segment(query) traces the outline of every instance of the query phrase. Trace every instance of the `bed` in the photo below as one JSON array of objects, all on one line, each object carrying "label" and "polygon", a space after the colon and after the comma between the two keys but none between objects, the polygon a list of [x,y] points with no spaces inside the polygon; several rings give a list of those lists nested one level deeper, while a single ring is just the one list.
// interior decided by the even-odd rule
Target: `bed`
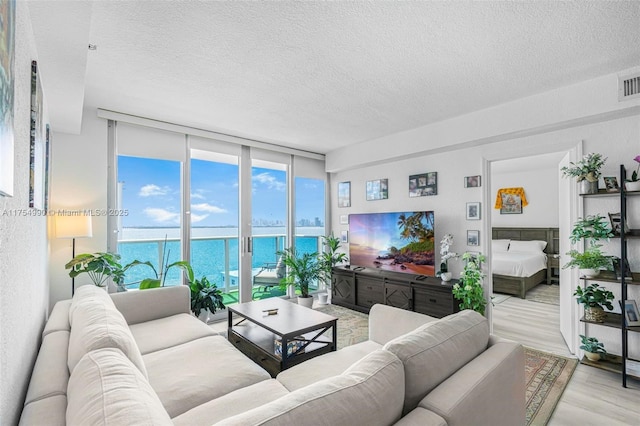
[{"label": "bed", "polygon": [[548,260],[551,255],[558,253],[558,228],[518,228],[496,227],[492,229],[492,252],[493,288],[494,292],[510,294],[525,298],[526,292],[543,282],[550,283]]}]

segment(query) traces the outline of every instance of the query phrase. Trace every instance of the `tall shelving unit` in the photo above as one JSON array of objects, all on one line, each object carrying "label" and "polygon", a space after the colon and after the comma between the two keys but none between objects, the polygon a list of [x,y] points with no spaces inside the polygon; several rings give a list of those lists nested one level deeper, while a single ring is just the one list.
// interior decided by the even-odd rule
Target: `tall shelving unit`
[{"label": "tall shelving unit", "polygon": [[[620,200],[621,226],[621,233],[614,238],[620,238],[621,256],[621,271],[620,278],[617,278],[615,272],[601,272],[599,276],[593,279],[581,277],[582,281],[597,281],[621,284],[621,299],[623,303],[628,297],[628,285],[640,285],[640,273],[630,272],[633,280],[624,280],[627,273],[626,269],[627,249],[628,240],[640,240],[640,229],[629,229],[625,232],[627,228],[626,220],[627,216],[627,198],[631,196],[640,196],[640,191],[629,192],[625,190],[626,168],[620,164],[620,190],[616,192],[609,192],[602,190],[595,194],[581,194],[582,197],[605,197],[618,196]],[[624,314],[608,313],[604,323],[595,323],[581,319],[582,322],[608,327],[619,328],[621,332],[621,356],[609,356],[606,361],[593,362],[584,358],[579,362],[595,367],[622,374],[622,386],[627,388],[627,381],[628,341],[628,332],[640,332],[640,327],[627,327]]]}]

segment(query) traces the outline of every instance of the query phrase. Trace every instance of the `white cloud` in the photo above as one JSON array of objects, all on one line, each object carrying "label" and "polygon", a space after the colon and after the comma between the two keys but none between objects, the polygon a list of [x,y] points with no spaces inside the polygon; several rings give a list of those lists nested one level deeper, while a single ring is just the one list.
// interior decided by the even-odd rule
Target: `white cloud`
[{"label": "white cloud", "polygon": [[280,191],[284,191],[287,185],[283,182],[278,181],[275,177],[266,172],[253,176],[254,183],[255,182],[265,185],[270,189],[274,189]]},{"label": "white cloud", "polygon": [[191,216],[191,222],[192,224],[200,222],[205,219],[210,215],[206,214],[202,215],[197,215],[192,213]]},{"label": "white cloud", "polygon": [[197,193],[191,193],[191,199],[199,199],[204,200],[205,198],[206,197],[201,194]]},{"label": "white cloud", "polygon": [[138,195],[142,197],[157,196],[169,194],[170,188],[166,186],[162,188],[154,184],[149,184],[140,188]]},{"label": "white cloud", "polygon": [[227,211],[228,210],[215,206],[214,206],[208,203],[201,203],[197,204],[192,204],[190,209],[202,212],[213,213],[226,213]]},{"label": "white cloud", "polygon": [[165,209],[159,208],[146,208],[143,212],[155,222],[162,223],[179,223],[180,219],[180,214],[178,213],[171,212]]}]

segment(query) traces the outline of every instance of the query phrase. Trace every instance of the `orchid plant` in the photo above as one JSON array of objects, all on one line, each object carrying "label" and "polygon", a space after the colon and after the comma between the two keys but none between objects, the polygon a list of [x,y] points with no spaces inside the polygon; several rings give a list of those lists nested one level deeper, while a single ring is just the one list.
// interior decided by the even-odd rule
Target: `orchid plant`
[{"label": "orchid plant", "polygon": [[640,171],[640,155],[637,155],[634,159],[638,164],[638,166],[636,170],[634,171],[633,172],[630,179],[626,179],[627,182],[635,182],[639,180],[640,180],[640,178],[638,175]]},{"label": "orchid plant", "polygon": [[449,250],[453,244],[453,234],[445,234],[442,239],[440,243],[440,249],[441,261],[439,275],[444,272],[448,272],[448,260],[450,259],[459,257],[460,256],[456,253]]}]

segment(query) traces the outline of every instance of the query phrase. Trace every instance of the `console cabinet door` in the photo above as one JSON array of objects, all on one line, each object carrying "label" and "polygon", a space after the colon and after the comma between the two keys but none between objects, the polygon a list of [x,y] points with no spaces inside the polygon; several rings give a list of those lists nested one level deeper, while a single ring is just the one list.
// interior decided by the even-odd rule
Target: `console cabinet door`
[{"label": "console cabinet door", "polygon": [[376,303],[384,304],[384,284],[382,279],[363,276],[357,276],[357,305],[364,308],[369,309]]},{"label": "console cabinet door", "polygon": [[414,290],[414,311],[437,318],[441,318],[455,312],[459,311],[458,304],[450,290],[442,291],[440,289],[430,288],[416,288]]},{"label": "console cabinet door", "polygon": [[403,309],[410,310],[412,309],[411,287],[406,284],[399,284],[390,282],[386,282],[384,288],[385,286],[385,294],[384,303],[387,305]]},{"label": "console cabinet door", "polygon": [[332,303],[340,304],[341,303],[355,305],[355,278],[353,274],[347,274],[334,271],[332,275]]}]

